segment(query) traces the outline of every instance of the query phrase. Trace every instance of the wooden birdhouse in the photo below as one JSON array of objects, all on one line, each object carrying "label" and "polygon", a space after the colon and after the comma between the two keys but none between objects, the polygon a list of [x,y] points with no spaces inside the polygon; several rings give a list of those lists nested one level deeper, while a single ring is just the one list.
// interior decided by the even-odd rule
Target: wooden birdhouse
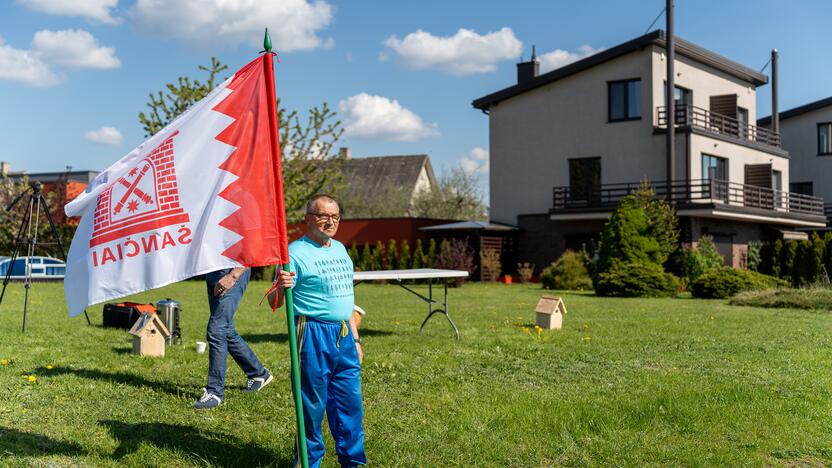
[{"label": "wooden birdhouse", "polygon": [[129,332],[133,337],[133,353],[143,356],[164,357],[165,351],[165,340],[171,334],[157,314],[153,312],[145,312],[139,318]]},{"label": "wooden birdhouse", "polygon": [[536,308],[536,325],[544,329],[561,329],[562,325],[563,317],[566,313],[565,305],[561,297],[555,296],[541,296]]}]

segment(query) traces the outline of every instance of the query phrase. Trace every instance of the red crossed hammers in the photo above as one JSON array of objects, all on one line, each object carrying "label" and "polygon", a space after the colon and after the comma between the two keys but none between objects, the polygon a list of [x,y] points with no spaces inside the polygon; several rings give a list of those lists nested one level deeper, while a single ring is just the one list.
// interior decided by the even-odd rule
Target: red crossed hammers
[{"label": "red crossed hammers", "polygon": [[151,167],[147,163],[131,184],[122,178],[118,181],[127,188],[127,190],[118,203],[114,210],[115,215],[119,213],[130,196],[136,194],[139,198],[139,199],[147,204],[151,203],[152,198],[136,186]]}]

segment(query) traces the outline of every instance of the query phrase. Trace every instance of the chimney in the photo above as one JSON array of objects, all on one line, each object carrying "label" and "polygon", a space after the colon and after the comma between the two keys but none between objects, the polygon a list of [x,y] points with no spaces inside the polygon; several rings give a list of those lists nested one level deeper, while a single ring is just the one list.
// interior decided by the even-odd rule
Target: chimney
[{"label": "chimney", "polygon": [[539,62],[536,57],[535,50],[535,46],[533,45],[531,60],[527,62],[521,62],[517,64],[517,84],[523,84],[530,81],[539,75]]},{"label": "chimney", "polygon": [[779,126],[778,79],[778,59],[779,57],[777,49],[773,49],[771,53],[772,77],[771,85],[772,85],[771,95],[772,99],[771,130],[776,133],[779,133]]},{"label": "chimney", "polygon": [[0,175],[4,176],[8,175],[11,171],[11,165],[9,162],[5,161],[0,161]]},{"label": "chimney", "polygon": [[351,152],[349,148],[347,147],[341,147],[339,150],[339,157],[343,159],[350,159],[351,157]]}]

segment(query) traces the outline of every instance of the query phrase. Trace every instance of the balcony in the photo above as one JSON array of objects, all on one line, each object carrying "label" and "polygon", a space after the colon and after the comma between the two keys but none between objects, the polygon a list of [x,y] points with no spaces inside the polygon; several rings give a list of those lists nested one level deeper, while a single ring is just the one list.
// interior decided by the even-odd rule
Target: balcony
[{"label": "balcony", "polygon": [[[755,143],[776,148],[781,148],[781,138],[779,133],[741,121],[731,117],[712,112],[708,110],[690,105],[675,105],[676,127],[689,127],[704,130],[710,133],[723,136],[742,141]],[[657,110],[657,123],[659,127],[667,127],[668,110],[666,106],[659,106]]]},{"label": "balcony", "polygon": [[[657,198],[667,198],[669,193],[681,215],[686,210],[710,210],[714,212],[732,212],[736,218],[755,219],[750,217],[774,218],[802,220],[815,224],[826,222],[823,198],[732,182],[712,179],[707,180],[675,181],[668,185],[665,181],[648,183]],[[609,212],[626,196],[637,191],[642,183],[631,183],[606,184],[584,188],[571,188],[567,186],[553,187],[553,207],[550,211],[550,215],[561,215],[591,212]]]}]

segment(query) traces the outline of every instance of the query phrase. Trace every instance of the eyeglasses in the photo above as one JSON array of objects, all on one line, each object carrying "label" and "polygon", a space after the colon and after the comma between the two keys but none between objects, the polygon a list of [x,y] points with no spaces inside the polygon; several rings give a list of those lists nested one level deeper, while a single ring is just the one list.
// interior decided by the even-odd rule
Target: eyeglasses
[{"label": "eyeglasses", "polygon": [[307,212],[307,214],[315,216],[316,221],[320,222],[326,220],[337,223],[339,222],[341,218],[340,214],[329,214],[325,213]]}]

